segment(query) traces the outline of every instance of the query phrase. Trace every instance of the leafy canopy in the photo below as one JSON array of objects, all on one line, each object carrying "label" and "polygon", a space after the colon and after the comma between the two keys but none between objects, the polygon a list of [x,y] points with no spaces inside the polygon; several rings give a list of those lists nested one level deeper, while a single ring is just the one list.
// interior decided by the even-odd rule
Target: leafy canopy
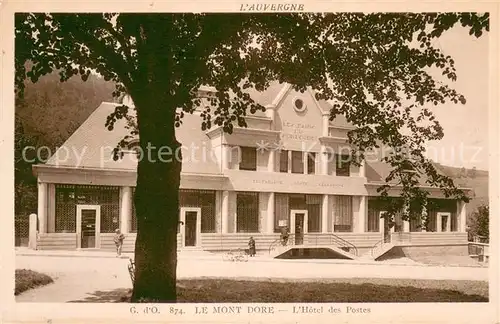
[{"label": "leafy canopy", "polygon": [[[354,155],[362,159],[368,150],[381,146],[392,148],[395,153],[383,159],[393,167],[387,180],[403,186],[402,202],[410,201],[410,209],[402,216],[406,219],[412,214],[419,214],[429,194],[416,185],[420,183],[440,188],[448,198],[467,200],[466,195],[454,185],[451,179],[437,173],[431,161],[424,157],[424,142],[443,138],[443,129],[432,113],[432,106],[448,102],[465,103],[465,98],[445,83],[434,80],[429,69],[439,69],[447,79],[454,81],[457,77],[453,59],[434,46],[432,41],[457,24],[469,28],[470,34],[479,37],[489,29],[489,15],[470,13],[364,13],[222,14],[69,14],[65,13],[37,14],[16,14],[16,83],[18,91],[22,95],[24,78],[28,77],[33,81],[54,70],[59,70],[62,82],[79,73],[85,81],[93,71],[118,84],[114,93],[117,97],[126,92],[131,96],[139,112],[147,110],[152,99],[170,103],[159,114],[175,114],[176,126],[181,125],[183,115],[201,106],[203,111],[201,127],[206,130],[217,124],[230,133],[235,125],[245,126],[244,115],[263,108],[243,91],[250,86],[262,91],[274,80],[293,84],[295,90],[303,91],[308,87],[315,89],[318,99],[334,100],[331,118],[342,113],[357,129],[349,133]],[[213,86],[217,90],[216,97],[204,103],[194,91],[203,85]],[[128,115],[128,107],[120,106],[105,123],[111,130],[115,121]],[[381,197],[388,196],[389,185],[380,187]],[[26,71],[24,63],[29,60],[34,64]],[[403,207],[399,202],[394,211]]]}]

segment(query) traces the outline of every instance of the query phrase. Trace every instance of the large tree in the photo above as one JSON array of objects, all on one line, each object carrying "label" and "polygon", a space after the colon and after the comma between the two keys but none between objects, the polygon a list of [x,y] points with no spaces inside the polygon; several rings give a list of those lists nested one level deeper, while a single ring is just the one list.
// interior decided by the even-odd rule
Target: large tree
[{"label": "large tree", "polygon": [[[465,194],[456,187],[451,179],[438,173],[431,162],[424,157],[424,142],[443,137],[442,128],[432,114],[431,107],[448,101],[465,103],[465,99],[448,85],[433,78],[429,69],[437,69],[451,81],[457,78],[453,59],[434,46],[432,40],[459,23],[477,37],[489,28],[489,14],[459,13],[422,13],[372,14],[350,13],[326,14],[112,14],[16,14],[16,84],[20,95],[26,76],[35,82],[40,76],[59,68],[62,82],[78,73],[85,81],[94,71],[118,84],[115,94],[129,93],[135,105],[141,149],[169,147],[172,151],[180,146],[175,136],[175,127],[181,125],[183,115],[194,111],[202,103],[195,92],[202,84],[216,88],[216,97],[207,105],[203,104],[201,127],[207,129],[218,126],[231,133],[234,125],[244,127],[246,115],[262,108],[243,90],[249,86],[262,91],[274,80],[291,83],[298,92],[310,87],[316,91],[317,99],[334,100],[331,119],[341,113],[357,128],[349,133],[354,155],[362,159],[366,151],[379,145],[393,148],[395,153],[384,158],[393,168],[386,180],[402,186],[402,200],[411,207],[405,210],[404,219],[420,213],[428,194],[417,186],[421,174],[425,174],[425,184],[441,188],[448,198],[467,200]],[[138,227],[135,251],[136,271],[132,300],[176,301],[176,231],[178,219],[178,190],[180,182],[181,161],[175,158],[168,162],[163,159],[142,159],[138,164],[135,197]],[[115,121],[129,115],[129,107],[121,106],[106,120],[106,127],[112,129]],[[23,65],[28,60],[34,64],[28,72]],[[387,194],[388,186],[380,187],[381,197]]]}]

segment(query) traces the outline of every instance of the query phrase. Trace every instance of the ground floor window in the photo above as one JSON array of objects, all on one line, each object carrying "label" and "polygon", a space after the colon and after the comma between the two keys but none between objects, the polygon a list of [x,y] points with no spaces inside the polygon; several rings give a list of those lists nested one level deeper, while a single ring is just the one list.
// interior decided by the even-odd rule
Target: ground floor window
[{"label": "ground floor window", "polygon": [[275,193],[275,203],[274,210],[275,214],[274,221],[274,232],[279,234],[281,225],[286,224],[286,226],[290,226],[290,216],[289,195],[281,193]]},{"label": "ground floor window", "polygon": [[197,207],[201,208],[201,233],[216,233],[216,214],[215,205],[216,195],[215,191],[211,190],[193,190],[181,189],[179,195],[179,201],[180,207]]},{"label": "ground floor window", "polygon": [[321,231],[322,195],[296,194],[275,193],[275,213],[274,232],[276,233],[280,232],[280,225],[285,224],[289,227],[290,225],[290,214],[291,210],[308,210],[308,232],[313,233]]},{"label": "ground floor window", "polygon": [[410,232],[421,232],[422,230],[422,218],[420,217],[412,217],[409,222],[410,228]]},{"label": "ground floor window", "polygon": [[394,215],[393,226],[394,232],[403,232],[404,230],[404,224],[402,216],[402,211],[398,212]]},{"label": "ground floor window", "polygon": [[101,215],[100,220],[102,233],[113,233],[119,226],[119,188],[110,186],[65,185],[61,184],[55,184],[55,233],[72,233],[76,232],[76,205],[99,205],[101,210]]},{"label": "ground floor window", "polygon": [[236,229],[238,233],[257,233],[259,230],[259,196],[258,192],[239,192],[236,194],[237,200]]},{"label": "ground floor window", "polygon": [[334,209],[335,213],[334,216],[334,232],[352,232],[352,223],[353,215],[352,200],[352,196],[334,196]]},{"label": "ground floor window", "polygon": [[[446,199],[429,199],[427,207],[428,219],[426,229],[426,231],[432,232],[443,231],[449,231],[447,226],[442,227],[438,229],[438,213],[449,213],[449,216],[445,218],[445,222],[450,222],[449,230],[452,232],[458,231],[458,221],[457,204],[456,200]],[[440,221],[441,225],[443,226],[443,220]]]},{"label": "ground floor window", "polygon": [[368,202],[368,218],[366,224],[366,231],[369,232],[380,232],[380,211],[381,211],[378,207],[377,202],[373,199],[369,199]]},{"label": "ground floor window", "polygon": [[[216,205],[215,201],[216,193],[214,190],[180,189],[179,194],[179,207],[196,207],[201,208],[201,233],[216,233]],[[130,231],[133,232],[137,232],[137,221],[135,205],[135,200],[133,197],[132,202],[132,213]],[[179,226],[177,231],[179,234]],[[135,194],[135,187],[133,191]]]}]

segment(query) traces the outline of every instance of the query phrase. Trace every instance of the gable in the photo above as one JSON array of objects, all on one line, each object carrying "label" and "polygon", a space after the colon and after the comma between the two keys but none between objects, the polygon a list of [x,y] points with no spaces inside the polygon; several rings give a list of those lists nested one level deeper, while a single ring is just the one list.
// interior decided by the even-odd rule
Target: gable
[{"label": "gable", "polygon": [[275,123],[275,130],[280,131],[283,148],[287,150],[310,151],[318,152],[320,149],[319,137],[322,137],[322,110],[318,108],[317,102],[309,90],[303,93],[301,93],[290,88],[284,95],[276,108]]}]

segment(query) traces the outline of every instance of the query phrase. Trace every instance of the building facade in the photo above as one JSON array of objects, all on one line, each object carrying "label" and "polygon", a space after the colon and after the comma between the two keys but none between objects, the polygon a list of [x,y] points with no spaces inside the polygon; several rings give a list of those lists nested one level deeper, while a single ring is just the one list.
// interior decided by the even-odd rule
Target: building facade
[{"label": "building facade", "polygon": [[[426,211],[431,219],[425,231],[417,221],[406,222],[396,216],[395,226],[388,226],[381,216],[385,208],[376,203],[377,190],[390,170],[381,162],[367,161],[356,167],[348,157],[347,132],[352,128],[342,115],[329,122],[330,104],[316,100],[313,91],[295,92],[290,85],[275,83],[264,92],[251,92],[252,98],[265,107],[267,111],[246,117],[248,128],[235,128],[232,134],[225,133],[218,127],[205,131],[201,130],[200,112],[185,116],[182,124],[177,130],[177,139],[183,144],[178,238],[177,242],[180,249],[195,249],[218,251],[246,247],[249,237],[254,236],[258,250],[265,250],[279,238],[280,227],[288,226],[294,244],[309,245],[334,244],[339,241],[354,247],[358,254],[367,253],[380,242],[396,242],[417,246],[434,246],[467,244],[467,234],[465,229],[466,207],[464,203],[444,199],[439,190],[428,188],[432,198],[440,202],[439,208]],[[104,102],[46,163],[33,167],[38,180],[38,234],[36,249],[113,249],[112,233],[119,227],[126,236],[124,251],[133,251],[137,226],[133,201],[137,159],[142,157],[133,141],[121,160],[113,161],[112,150],[128,131],[120,120],[113,131],[105,130],[104,121],[117,105]],[[391,195],[398,196],[398,187],[393,188]]]}]

